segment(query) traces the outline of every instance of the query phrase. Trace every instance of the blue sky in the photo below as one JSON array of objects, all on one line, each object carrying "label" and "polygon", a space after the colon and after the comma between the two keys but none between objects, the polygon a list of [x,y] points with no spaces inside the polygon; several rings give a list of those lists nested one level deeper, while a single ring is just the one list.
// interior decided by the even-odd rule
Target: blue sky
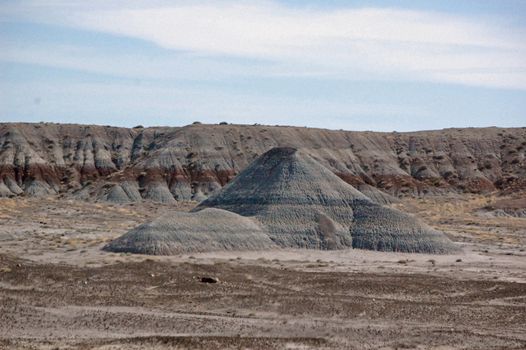
[{"label": "blue sky", "polygon": [[226,122],[293,125],[352,130],[404,131],[452,127],[505,126],[526,126],[526,1],[517,0],[397,1],[191,1],[57,1],[0,1],[0,121],[46,121],[126,126],[185,125],[197,120],[210,123]]}]

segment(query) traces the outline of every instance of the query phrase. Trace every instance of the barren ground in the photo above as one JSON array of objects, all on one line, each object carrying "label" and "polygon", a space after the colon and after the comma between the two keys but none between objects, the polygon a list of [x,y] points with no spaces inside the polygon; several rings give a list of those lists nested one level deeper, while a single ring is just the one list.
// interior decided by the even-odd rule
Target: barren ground
[{"label": "barren ground", "polygon": [[[397,206],[417,214],[432,226],[443,230],[463,246],[463,254],[443,256],[371,252],[358,250],[328,251],[284,250],[257,252],[224,252],[165,257],[154,257],[107,253],[100,250],[104,243],[138,224],[171,210],[174,206],[149,204],[119,205],[52,199],[0,199],[0,348],[27,349],[136,349],[143,348],[176,349],[182,348],[281,349],[341,348],[362,349],[525,349],[526,343],[526,219],[485,215],[478,210],[503,198],[473,196],[458,198],[433,197],[405,201]],[[219,284],[201,283],[200,278],[206,276],[218,277]],[[188,210],[194,204],[188,203],[175,209]]]}]

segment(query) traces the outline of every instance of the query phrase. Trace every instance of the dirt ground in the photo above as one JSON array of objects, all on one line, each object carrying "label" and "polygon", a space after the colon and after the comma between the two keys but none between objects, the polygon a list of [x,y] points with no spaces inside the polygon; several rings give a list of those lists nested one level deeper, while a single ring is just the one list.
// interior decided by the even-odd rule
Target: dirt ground
[{"label": "dirt ground", "polygon": [[[402,254],[353,250],[331,251],[283,250],[256,252],[223,252],[161,257],[107,253],[99,250],[105,243],[140,223],[172,210],[189,210],[191,202],[177,207],[149,203],[122,205],[55,199],[0,199],[0,348],[15,349],[223,349],[526,349],[526,219],[485,215],[479,209],[499,198],[474,196],[458,198],[438,197],[406,200],[396,206],[414,213],[433,226],[444,231],[463,247],[463,252],[455,255]],[[201,277],[216,277],[219,283],[202,283]]]}]

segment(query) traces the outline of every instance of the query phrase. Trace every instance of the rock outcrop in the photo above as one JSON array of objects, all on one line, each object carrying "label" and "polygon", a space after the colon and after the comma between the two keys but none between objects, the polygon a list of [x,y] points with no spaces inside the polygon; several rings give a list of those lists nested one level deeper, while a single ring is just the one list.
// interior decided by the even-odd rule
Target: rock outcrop
[{"label": "rock outcrop", "polygon": [[79,198],[123,202],[145,199],[172,204],[174,200],[203,200],[226,184],[256,158],[273,147],[289,146],[301,149],[348,183],[368,193],[378,201],[389,201],[398,196],[450,192],[482,192],[498,190],[509,193],[526,189],[526,128],[506,128],[452,129],[406,133],[392,133],[335,131],[309,128],[233,125],[194,125],[178,128],[159,127],[130,129],[101,126],[40,123],[36,124],[0,123],[0,196],[30,196],[61,195]]}]

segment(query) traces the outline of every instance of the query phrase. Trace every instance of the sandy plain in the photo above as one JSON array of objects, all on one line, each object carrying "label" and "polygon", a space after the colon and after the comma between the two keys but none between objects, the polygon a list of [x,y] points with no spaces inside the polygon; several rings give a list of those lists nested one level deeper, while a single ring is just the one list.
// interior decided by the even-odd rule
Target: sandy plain
[{"label": "sandy plain", "polygon": [[[138,348],[179,349],[321,349],[526,349],[526,219],[489,215],[480,208],[503,199],[491,196],[431,197],[404,200],[395,206],[417,215],[434,227],[444,231],[464,249],[462,253],[451,255],[384,253],[359,250],[320,251],[306,250],[279,250],[256,252],[221,252],[163,257],[109,253],[100,250],[105,243],[141,223],[172,210],[188,210],[195,204],[161,205],[150,203],[119,205],[52,198],[42,199],[21,198],[0,200],[0,348],[15,349],[131,349]],[[201,277],[218,277],[219,283],[202,283]]]}]

